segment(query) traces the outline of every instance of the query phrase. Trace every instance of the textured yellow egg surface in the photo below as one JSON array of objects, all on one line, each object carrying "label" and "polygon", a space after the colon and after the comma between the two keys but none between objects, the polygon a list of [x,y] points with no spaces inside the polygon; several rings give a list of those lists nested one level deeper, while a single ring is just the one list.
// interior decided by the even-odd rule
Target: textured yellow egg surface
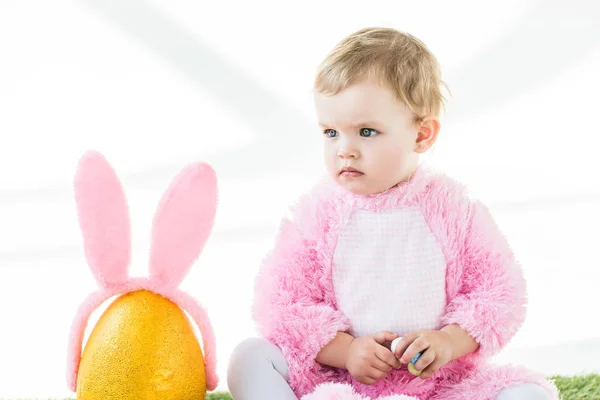
[{"label": "textured yellow egg surface", "polygon": [[149,291],[141,290],[120,296],[107,308],[92,331],[83,351],[77,379],[77,400],[204,400],[206,393],[206,377],[202,350],[191,323],[185,314],[176,304],[161,296]]}]

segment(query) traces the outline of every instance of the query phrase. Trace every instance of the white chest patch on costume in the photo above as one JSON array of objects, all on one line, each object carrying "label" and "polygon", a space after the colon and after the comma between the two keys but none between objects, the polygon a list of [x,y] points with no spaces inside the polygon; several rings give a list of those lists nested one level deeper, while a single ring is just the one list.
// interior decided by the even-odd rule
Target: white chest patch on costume
[{"label": "white chest patch on costume", "polygon": [[446,305],[446,262],[441,248],[418,207],[380,211],[355,210],[340,234],[333,259],[333,282],[339,309],[351,320],[353,336],[362,336],[386,330],[402,335],[420,329],[440,329],[439,323]]}]

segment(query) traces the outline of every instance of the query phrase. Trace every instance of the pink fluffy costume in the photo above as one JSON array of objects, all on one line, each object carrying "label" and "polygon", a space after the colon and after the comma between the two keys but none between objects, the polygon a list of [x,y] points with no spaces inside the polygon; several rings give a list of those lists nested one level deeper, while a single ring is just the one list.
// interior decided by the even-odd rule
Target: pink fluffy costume
[{"label": "pink fluffy costume", "polygon": [[[355,195],[327,179],[297,203],[290,218],[283,220],[275,248],[267,257],[257,279],[253,313],[261,335],[281,349],[289,366],[289,383],[296,395],[307,399],[404,398],[458,400],[493,400],[500,390],[513,384],[534,382],[545,388],[553,399],[559,399],[556,387],[541,376],[523,368],[491,366],[488,362],[515,334],[525,318],[526,288],[521,269],[507,243],[484,205],[469,198],[464,188],[449,178],[422,168],[408,181],[377,195]],[[415,378],[405,367],[391,371],[387,378],[370,385],[359,383],[346,371],[321,365],[315,361],[316,354],[342,330],[360,336],[386,330],[402,335],[418,329],[438,329],[449,324],[458,324],[477,340],[480,346],[476,352],[446,364],[430,379]]]}]

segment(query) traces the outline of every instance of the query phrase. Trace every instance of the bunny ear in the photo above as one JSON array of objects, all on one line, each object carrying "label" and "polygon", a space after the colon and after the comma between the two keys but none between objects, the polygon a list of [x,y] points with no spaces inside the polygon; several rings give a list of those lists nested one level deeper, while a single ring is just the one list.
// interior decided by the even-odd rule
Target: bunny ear
[{"label": "bunny ear", "polygon": [[123,189],[113,169],[100,153],[91,151],[85,154],[80,160],[74,181],[74,190],[79,222],[83,237],[83,242],[85,253],[89,266],[97,281],[102,287],[110,288],[123,283],[127,278],[130,259],[130,225],[126,201]]},{"label": "bunny ear", "polygon": [[215,390],[218,384],[218,376],[216,370],[216,350],[215,335],[209,318],[207,313],[203,307],[199,305],[195,299],[184,292],[178,291],[173,300],[183,309],[187,311],[195,322],[199,329],[203,345],[207,389],[211,391]]},{"label": "bunny ear", "polygon": [[205,163],[197,163],[186,168],[176,177],[170,187],[165,193],[158,208],[153,222],[149,272],[150,280],[166,288],[176,287],[183,280],[192,264],[201,252],[212,228],[216,210],[217,200],[217,181],[215,173],[211,166]]}]

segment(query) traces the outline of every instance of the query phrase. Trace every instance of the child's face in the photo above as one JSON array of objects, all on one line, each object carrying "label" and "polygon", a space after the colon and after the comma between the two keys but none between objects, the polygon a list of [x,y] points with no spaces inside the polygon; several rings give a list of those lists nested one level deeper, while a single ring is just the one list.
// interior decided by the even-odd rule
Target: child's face
[{"label": "child's face", "polygon": [[[435,137],[427,139],[427,133],[437,134],[437,120],[433,121],[435,132],[427,132],[427,126],[431,126],[431,121],[426,123],[424,136],[422,123],[416,123],[413,113],[400,101],[390,89],[373,81],[366,80],[350,86],[332,97],[316,92],[315,103],[318,120],[323,133],[325,162],[328,172],[339,184],[356,194],[374,194],[384,191],[409,178],[418,165],[418,154],[428,149]],[[357,171],[348,171],[344,169],[350,168]]]}]

